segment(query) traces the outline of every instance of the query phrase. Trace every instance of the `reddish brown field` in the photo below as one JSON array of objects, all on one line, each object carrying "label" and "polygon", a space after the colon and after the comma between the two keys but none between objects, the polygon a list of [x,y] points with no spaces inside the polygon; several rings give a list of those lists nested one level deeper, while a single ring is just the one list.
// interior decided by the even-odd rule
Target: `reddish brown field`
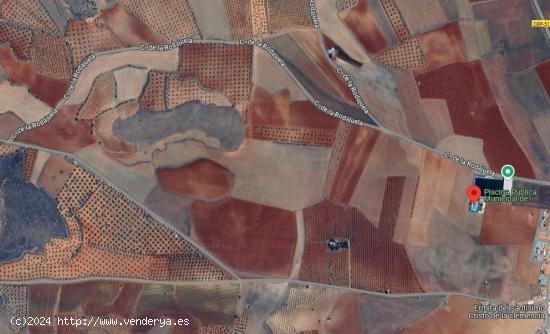
[{"label": "reddish brown field", "polygon": [[506,205],[491,203],[487,203],[483,219],[480,237],[480,244],[491,245],[513,244],[516,245],[531,245],[535,236],[537,224],[541,209],[527,207]]},{"label": "reddish brown field", "polygon": [[[345,334],[358,334],[371,333],[365,330],[362,311],[361,298],[360,294],[352,293],[335,289],[327,289],[314,303],[300,304],[291,308],[287,306],[288,317],[291,324],[297,331],[292,333],[309,334],[340,334],[345,327]],[[297,296],[286,302],[290,305],[294,302],[302,303],[308,299],[307,296]],[[274,334],[282,332],[274,330]],[[306,295],[303,291],[301,294]]]},{"label": "reddish brown field", "polygon": [[230,171],[226,168],[208,159],[199,159],[187,165],[176,168],[161,168],[156,170],[156,175],[163,190],[169,192],[179,194],[185,197],[209,201],[217,200],[229,194],[232,187],[232,176]]},{"label": "reddish brown field", "polygon": [[241,272],[280,277],[286,277],[290,274],[296,241],[296,233],[295,216],[292,212],[249,202],[233,198],[229,198],[215,203],[208,203],[200,201],[195,201],[192,206],[191,211],[192,229],[191,236],[224,262],[236,270]]},{"label": "reddish brown field", "polygon": [[249,108],[247,117],[249,123],[252,127],[253,131],[252,138],[268,140],[279,142],[284,142],[330,146],[334,140],[339,121],[335,118],[329,116],[318,109],[309,101],[290,101],[290,94],[288,90],[283,90],[273,95],[259,87],[254,87],[252,94],[252,101]]},{"label": "reddish brown field", "polygon": [[165,38],[151,30],[151,29],[135,16],[118,3],[102,12],[101,15],[105,20],[119,41],[126,46],[130,46],[144,44],[163,44],[167,42]]},{"label": "reddish brown field", "polygon": [[89,94],[84,103],[81,105],[77,115],[78,119],[85,120],[93,119],[108,109],[114,107],[116,104],[116,81],[111,71],[107,73],[103,73],[96,77],[94,81]]},{"label": "reddish brown field", "polygon": [[74,170],[75,166],[63,159],[59,158],[55,156],[49,158],[44,166],[39,178],[38,184],[45,189],[48,193],[56,198],[64,184],[65,184],[71,173]]},{"label": "reddish brown field", "polygon": [[425,55],[426,64],[423,68],[415,70],[415,74],[425,73],[448,64],[466,62],[466,57],[464,53],[463,40],[458,22],[454,22],[437,29],[424,33],[420,35],[420,42]]},{"label": "reddish brown field", "polygon": [[59,308],[59,312],[70,312],[81,307],[85,314],[90,314],[117,315],[123,317],[132,317],[144,285],[130,282],[100,281],[87,282],[63,285],[61,290]]},{"label": "reddish brown field", "polygon": [[127,156],[137,151],[134,145],[114,135],[112,130],[116,119],[128,117],[138,111],[140,105],[135,101],[130,101],[119,104],[115,108],[103,112],[92,120],[93,128],[93,134],[97,141],[97,142],[106,153],[119,156]]},{"label": "reddish brown field", "polygon": [[0,113],[0,137],[7,139],[9,138],[11,133],[17,128],[25,124],[16,114],[11,111],[8,111],[4,113]]},{"label": "reddish brown field", "polygon": [[49,317],[55,314],[55,310],[56,306],[59,289],[59,287],[55,285],[29,285],[28,290],[28,306],[29,304],[28,314],[29,316],[40,317]]},{"label": "reddish brown field", "polygon": [[30,62],[18,60],[8,45],[0,45],[0,65],[6,74],[14,84],[22,85],[26,86],[31,93],[50,106],[54,107],[60,99],[61,100],[68,86],[67,80],[57,80],[38,74],[34,71]]},{"label": "reddish brown field", "polygon": [[455,134],[480,138],[484,141],[484,153],[491,168],[495,170],[500,170],[501,166],[507,163],[514,165],[518,176],[534,178],[534,172],[524,153],[505,123],[493,97],[486,77],[479,61],[465,63],[454,63],[416,76],[420,94],[422,98],[437,98],[446,100]]},{"label": "reddish brown field", "polygon": [[63,285],[60,296],[59,312],[73,312],[77,307],[81,307],[87,313],[93,310],[99,314],[104,313],[105,311],[105,306],[112,304],[116,298],[122,283],[101,281],[94,281]]},{"label": "reddish brown field", "polygon": [[373,12],[369,9],[368,0],[359,0],[355,6],[348,10],[343,12],[340,14],[344,22],[356,36],[368,52],[373,53],[377,53],[387,48],[388,44],[379,27]]},{"label": "reddish brown field", "polygon": [[78,105],[69,105],[61,108],[58,114],[55,115],[50,122],[45,125],[23,133],[18,137],[21,141],[38,145],[48,148],[70,153],[96,142],[91,133],[91,121],[76,121],[75,116],[78,110]]},{"label": "reddish brown field", "polygon": [[332,171],[334,175],[329,195],[329,199],[336,203],[345,204],[349,203],[359,179],[367,162],[376,142],[379,138],[380,132],[374,129],[356,126],[351,126],[346,138],[343,149],[339,156],[339,164],[336,165],[336,170]]},{"label": "reddish brown field", "polygon": [[[386,182],[382,211],[380,217],[379,229],[370,223],[358,209],[347,206],[339,206],[326,201],[315,205],[304,210],[305,233],[305,246],[301,270],[299,275],[300,279],[327,284],[331,284],[375,291],[384,291],[388,289],[392,292],[421,292],[422,290],[410,263],[403,245],[396,243],[392,240],[400,204],[401,196],[404,184],[404,177],[389,177]],[[328,249],[327,243],[330,238],[337,239],[346,239],[350,241],[350,250],[341,250],[334,252]],[[342,280],[341,276],[348,279]]]},{"label": "reddish brown field", "polygon": [[[134,318],[166,318],[177,319],[189,318],[190,322],[189,326],[181,326],[182,330],[175,327],[170,329],[169,333],[176,334],[221,333],[217,331],[200,331],[199,327],[219,327],[223,329],[240,324],[243,329],[247,326],[246,314],[236,315],[240,294],[240,283],[228,284],[222,283],[203,285],[146,284],[113,280],[96,280],[87,282],[51,284],[33,284],[28,286],[28,293],[17,297],[22,299],[24,308],[28,305],[28,315],[35,317],[88,317],[92,316],[120,320]],[[103,327],[99,324],[94,324],[94,332],[126,334],[160,333],[148,325],[122,325]],[[78,334],[84,332],[75,329],[74,325],[63,325],[52,319],[52,326],[31,326],[24,331],[31,334],[58,333]],[[339,311],[347,311],[342,306],[341,297],[335,303]]]},{"label": "reddish brown field", "polygon": [[543,84],[548,96],[550,97],[550,60],[548,60],[536,66],[536,70],[539,76],[539,77]]},{"label": "reddish brown field", "polygon": [[255,126],[271,126],[294,127],[313,129],[336,130],[339,123],[338,119],[330,116],[317,109],[310,101],[290,101],[290,94],[288,90],[283,90],[271,96],[267,91],[259,87],[254,87],[252,94],[252,101],[249,108],[250,123]]},{"label": "reddish brown field", "polygon": [[363,326],[363,315],[361,311],[360,299],[360,295],[345,293],[347,294],[342,294],[340,298],[338,298],[331,314],[331,320],[334,317],[336,321],[325,321],[325,329],[327,333],[334,334],[342,333],[341,332],[344,327],[347,334],[354,334],[365,333],[365,330]]}]

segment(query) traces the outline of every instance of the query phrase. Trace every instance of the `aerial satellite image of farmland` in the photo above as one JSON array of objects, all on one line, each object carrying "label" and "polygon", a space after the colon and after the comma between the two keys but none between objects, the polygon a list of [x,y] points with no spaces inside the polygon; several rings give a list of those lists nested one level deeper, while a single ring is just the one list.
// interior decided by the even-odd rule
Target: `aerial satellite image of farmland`
[{"label": "aerial satellite image of farmland", "polygon": [[0,0],[0,334],[550,334],[550,0]]}]

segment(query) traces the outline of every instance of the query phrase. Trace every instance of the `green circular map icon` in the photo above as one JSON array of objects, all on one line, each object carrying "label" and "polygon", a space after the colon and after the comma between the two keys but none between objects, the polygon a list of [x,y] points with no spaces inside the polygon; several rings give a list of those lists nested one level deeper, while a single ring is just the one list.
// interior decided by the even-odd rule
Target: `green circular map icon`
[{"label": "green circular map icon", "polygon": [[514,175],[515,174],[515,170],[513,166],[509,164],[505,164],[507,165],[502,166],[501,171],[501,175],[506,179],[511,179]]}]

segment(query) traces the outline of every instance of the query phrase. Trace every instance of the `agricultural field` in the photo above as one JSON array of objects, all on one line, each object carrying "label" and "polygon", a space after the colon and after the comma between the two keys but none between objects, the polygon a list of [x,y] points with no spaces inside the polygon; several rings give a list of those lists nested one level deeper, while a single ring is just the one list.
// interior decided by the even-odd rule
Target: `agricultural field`
[{"label": "agricultural field", "polygon": [[[547,333],[550,283],[550,27],[531,23],[550,15],[550,0],[467,0],[0,0],[0,334],[248,334]],[[19,320],[38,317],[45,321],[36,327]]]}]

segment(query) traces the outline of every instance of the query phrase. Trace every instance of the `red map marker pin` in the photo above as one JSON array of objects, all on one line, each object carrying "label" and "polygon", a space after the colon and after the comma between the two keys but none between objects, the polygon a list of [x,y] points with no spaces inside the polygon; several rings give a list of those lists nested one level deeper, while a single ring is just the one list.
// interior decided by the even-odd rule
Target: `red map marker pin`
[{"label": "red map marker pin", "polygon": [[467,195],[472,203],[473,203],[477,202],[481,195],[481,190],[478,186],[474,185],[471,185],[467,190]]}]

